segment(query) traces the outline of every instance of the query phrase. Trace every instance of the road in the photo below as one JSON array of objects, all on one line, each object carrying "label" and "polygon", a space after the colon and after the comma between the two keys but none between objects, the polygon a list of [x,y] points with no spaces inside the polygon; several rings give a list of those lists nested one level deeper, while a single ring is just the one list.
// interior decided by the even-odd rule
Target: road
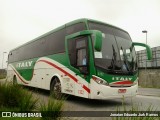
[{"label": "road", "polygon": [[[152,96],[150,94],[146,96],[145,94],[141,95],[143,92],[144,94],[146,90],[142,88],[139,89],[139,94],[141,94],[136,96],[136,97],[131,98],[127,98],[123,100],[121,99],[102,100],[93,100],[77,97],[73,96],[69,96],[67,100],[66,99],[63,108],[64,111],[117,111],[117,107],[118,108],[122,111],[124,111],[124,105],[127,110],[131,110],[134,106],[134,108],[138,108],[138,110],[142,111],[146,111],[149,106],[151,106],[154,108],[151,110],[160,111],[160,97],[154,96],[156,95]],[[39,89],[38,88],[38,93],[37,90],[31,89],[36,97],[40,98],[40,100],[47,102],[49,97],[49,93],[50,92]],[[82,117],[78,117],[80,118],[74,118],[77,120],[84,119],[86,118]],[[101,118],[92,118],[92,120],[96,120],[99,119],[104,120]],[[157,89],[156,93],[158,93],[159,89]],[[124,103],[124,104],[122,107],[122,103]],[[87,120],[90,118],[85,119]],[[154,91],[154,89],[151,90]]]},{"label": "road", "polygon": [[[125,106],[127,110],[131,110],[132,106],[138,106],[139,108],[139,110],[143,110],[145,111],[151,104],[153,108],[154,107],[155,110],[160,111],[160,97],[152,96],[137,95],[136,97],[130,98],[125,98],[124,100],[120,99],[101,100],[93,100],[77,97],[73,96],[69,96],[67,100],[65,100],[65,102],[63,110],[66,111],[100,111],[116,111],[117,107],[121,109],[123,112],[124,108],[123,110],[124,107]],[[42,100],[47,101],[49,96],[49,92],[41,90],[38,90],[38,94],[37,92],[33,93],[40,98]],[[122,104],[123,102],[124,104],[125,105],[123,107]]]},{"label": "road", "polygon": [[[147,111],[147,107],[148,109],[151,105],[153,107],[152,110],[155,111],[160,111],[160,97],[152,96],[136,95],[138,96],[132,98],[127,98],[124,100],[120,99],[102,100],[92,100],[78,97],[72,96],[69,97],[65,102],[63,108],[64,111],[117,111],[117,107],[118,108],[122,111],[124,111],[124,105],[127,110],[128,111],[132,109],[134,106],[135,110],[137,107],[139,111]],[[41,90],[38,90],[38,94],[37,92],[34,92],[35,95],[41,99],[41,100],[46,101],[48,100],[49,92]],[[82,117],[74,117],[70,119],[77,120],[82,120],[80,119],[87,120],[106,120],[106,119],[105,117],[91,117],[87,118],[80,116]],[[122,100],[124,103],[123,107],[122,105]],[[111,119],[112,118],[106,118],[109,119]]]}]

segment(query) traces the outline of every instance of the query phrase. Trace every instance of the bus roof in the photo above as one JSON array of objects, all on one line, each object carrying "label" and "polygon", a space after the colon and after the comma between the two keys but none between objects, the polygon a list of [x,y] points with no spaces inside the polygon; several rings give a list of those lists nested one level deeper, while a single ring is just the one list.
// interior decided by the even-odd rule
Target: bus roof
[{"label": "bus roof", "polygon": [[111,24],[106,23],[101,21],[91,19],[87,19],[87,21],[89,21],[102,24],[115,28],[123,31],[127,33],[129,33],[123,29],[120,28]]},{"label": "bus roof", "polygon": [[78,23],[82,22],[87,23],[87,21],[89,21],[103,24],[116,28],[125,32],[128,33],[128,32],[122,29],[117,27],[110,24],[107,24],[107,23],[96,20],[85,18],[80,18],[82,19],[78,19],[70,22],[63,25],[48,32],[38,37],[23,44],[11,50],[10,51],[10,52],[15,50],[30,43],[35,41],[48,35],[57,31],[66,27],[66,26],[70,26],[75,24]]}]

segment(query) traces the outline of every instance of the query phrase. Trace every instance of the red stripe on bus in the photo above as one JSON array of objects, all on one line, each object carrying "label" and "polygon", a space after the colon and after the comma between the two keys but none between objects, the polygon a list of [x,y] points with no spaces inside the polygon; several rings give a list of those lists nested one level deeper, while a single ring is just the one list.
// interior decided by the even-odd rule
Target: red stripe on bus
[{"label": "red stripe on bus", "polygon": [[121,82],[112,83],[115,84],[133,84],[133,82],[131,81],[119,81]]},{"label": "red stripe on bus", "polygon": [[[56,68],[68,76],[73,80],[76,82],[78,82],[78,80],[72,75],[66,71],[54,64],[48,61],[44,60],[40,60],[37,62],[44,62]],[[83,84],[83,88],[89,93],[90,93],[90,89],[84,85]]]},{"label": "red stripe on bus", "polygon": [[90,89],[84,85],[83,84],[83,88],[89,93],[90,93]]}]

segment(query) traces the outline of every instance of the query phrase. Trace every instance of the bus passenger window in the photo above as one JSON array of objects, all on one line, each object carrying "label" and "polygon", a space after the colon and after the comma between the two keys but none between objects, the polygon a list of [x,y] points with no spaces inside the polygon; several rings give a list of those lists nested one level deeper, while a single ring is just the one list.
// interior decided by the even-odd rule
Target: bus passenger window
[{"label": "bus passenger window", "polygon": [[68,48],[69,57],[70,61],[70,64],[77,69],[79,69],[81,73],[88,74],[88,64],[89,64],[88,60],[87,41],[88,37],[84,36],[86,37],[80,37],[70,40],[69,39]]},{"label": "bus passenger window", "polygon": [[86,48],[87,44],[86,46],[87,42],[87,39],[86,41],[87,37],[83,37],[81,38],[80,38],[76,40],[76,44],[77,58],[77,63],[76,61],[78,67],[79,66],[86,66],[87,64],[87,56],[86,58],[87,54],[86,50],[87,52]]},{"label": "bus passenger window", "polygon": [[86,58],[86,49],[79,49],[77,53],[77,66],[85,66],[87,64],[86,61],[87,63]]}]

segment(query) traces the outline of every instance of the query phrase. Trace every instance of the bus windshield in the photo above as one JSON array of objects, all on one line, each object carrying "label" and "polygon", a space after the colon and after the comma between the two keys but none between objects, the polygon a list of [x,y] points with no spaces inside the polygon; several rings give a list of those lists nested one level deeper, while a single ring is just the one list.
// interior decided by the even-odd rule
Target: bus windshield
[{"label": "bus windshield", "polygon": [[[130,37],[128,33],[124,31],[117,28],[112,27],[104,24],[100,24],[91,22],[89,24],[89,28],[92,30],[100,30],[103,34],[102,46],[102,50],[100,52],[95,50],[94,49],[94,54],[95,66],[102,69],[108,73],[115,74],[124,74],[124,73],[128,74],[132,74],[136,72],[137,70],[136,54],[135,51],[134,47],[132,47],[132,42]],[[94,40],[93,38],[92,40]],[[93,42],[94,44],[94,41]]]}]

